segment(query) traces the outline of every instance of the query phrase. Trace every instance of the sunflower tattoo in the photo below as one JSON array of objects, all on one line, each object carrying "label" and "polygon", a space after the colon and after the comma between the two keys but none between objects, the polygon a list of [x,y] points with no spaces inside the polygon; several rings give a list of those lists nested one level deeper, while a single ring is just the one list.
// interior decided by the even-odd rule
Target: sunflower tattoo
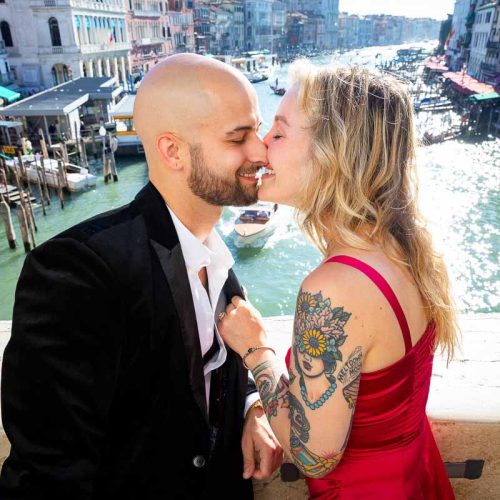
[{"label": "sunflower tattoo", "polygon": [[301,339],[303,348],[310,356],[315,357],[320,357],[325,351],[327,347],[327,341],[325,335],[319,331],[314,329],[310,329],[305,331],[302,335]]},{"label": "sunflower tattoo", "polygon": [[[329,298],[324,299],[322,293],[312,294],[301,289],[298,295],[294,328],[295,340],[293,348],[296,368],[299,375],[299,381],[303,400],[310,409],[315,410],[321,407],[333,394],[337,386],[335,374],[337,363],[342,361],[342,354],[340,348],[344,343],[346,339],[344,327],[351,315],[341,307],[333,307]],[[318,359],[324,363],[322,373],[331,385],[317,401],[308,401],[304,378],[308,376],[301,367],[300,360],[305,356],[305,363],[311,365],[307,357]]]}]

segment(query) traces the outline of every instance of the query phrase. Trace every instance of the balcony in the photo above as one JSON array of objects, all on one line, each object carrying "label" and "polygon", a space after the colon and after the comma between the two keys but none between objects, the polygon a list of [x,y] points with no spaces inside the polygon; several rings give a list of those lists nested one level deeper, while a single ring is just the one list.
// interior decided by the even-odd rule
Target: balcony
[{"label": "balcony", "polygon": [[155,18],[159,18],[162,14],[160,10],[151,10],[133,9],[132,12],[134,17],[147,18],[151,18],[151,19]]},{"label": "balcony", "polygon": [[112,13],[118,13],[123,14],[124,12],[122,0],[110,0],[106,3],[100,2],[93,0],[32,0],[29,2],[31,7],[38,8],[70,7],[87,9],[91,9],[97,11]]},{"label": "balcony", "polygon": [[490,73],[494,73],[498,72],[499,68],[500,65],[490,64],[483,62],[480,65],[481,70]]},{"label": "balcony", "polygon": [[75,45],[71,46],[39,46],[38,51],[38,55],[56,55],[63,54],[78,53],[78,47]]},{"label": "balcony", "polygon": [[152,45],[156,45],[165,43],[166,40],[162,38],[156,37],[152,37],[154,38],[143,38],[135,40],[135,46],[140,47],[148,46]]},{"label": "balcony", "polygon": [[500,41],[497,41],[489,40],[486,45],[486,48],[489,49],[497,50],[500,49]]},{"label": "balcony", "polygon": [[88,54],[106,52],[126,51],[131,49],[131,44],[127,42],[121,42],[117,43],[90,44],[88,44],[79,46],[79,51],[83,54]]}]

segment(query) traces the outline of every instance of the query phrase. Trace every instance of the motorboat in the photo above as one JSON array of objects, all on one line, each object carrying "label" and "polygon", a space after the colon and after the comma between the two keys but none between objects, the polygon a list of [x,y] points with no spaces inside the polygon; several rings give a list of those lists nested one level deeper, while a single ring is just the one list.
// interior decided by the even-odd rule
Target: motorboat
[{"label": "motorboat", "polygon": [[255,72],[244,72],[244,74],[251,83],[257,83],[268,80],[269,78],[268,76],[258,71],[253,71]]},{"label": "motorboat", "polygon": [[[88,169],[69,163],[64,163],[66,183],[62,185],[68,189],[68,190],[74,192],[83,190],[90,187],[95,187],[97,182],[97,177],[89,173]],[[21,168],[18,158],[14,158],[6,161],[8,167],[16,170],[17,174],[24,179],[34,183],[38,182],[39,176],[43,179],[41,171],[42,166],[41,161],[36,155],[23,155],[22,158],[24,168]],[[45,178],[49,187],[58,188],[60,184],[59,175],[59,165],[57,160],[53,159],[44,159],[43,164],[45,172]]]},{"label": "motorboat", "polygon": [[260,202],[256,204],[242,209],[234,224],[234,232],[240,246],[254,246],[259,242],[264,242],[273,233],[276,228],[276,215],[278,208],[277,204],[272,205]]}]

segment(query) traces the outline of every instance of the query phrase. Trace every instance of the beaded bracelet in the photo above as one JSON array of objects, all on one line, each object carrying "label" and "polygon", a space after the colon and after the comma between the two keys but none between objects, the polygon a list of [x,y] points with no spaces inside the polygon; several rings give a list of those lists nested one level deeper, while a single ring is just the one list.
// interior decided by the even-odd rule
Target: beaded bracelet
[{"label": "beaded bracelet", "polygon": [[271,350],[276,356],[276,354],[275,350],[271,347],[267,346],[253,346],[255,347],[250,347],[247,352],[243,355],[242,360],[243,365],[245,369],[250,370],[250,369],[246,363],[246,358],[251,354],[260,349],[264,349]]}]

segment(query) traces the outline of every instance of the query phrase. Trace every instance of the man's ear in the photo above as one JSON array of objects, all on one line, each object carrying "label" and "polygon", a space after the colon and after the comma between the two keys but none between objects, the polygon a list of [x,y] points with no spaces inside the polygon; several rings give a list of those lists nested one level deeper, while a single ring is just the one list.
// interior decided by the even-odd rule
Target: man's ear
[{"label": "man's ear", "polygon": [[182,154],[181,150],[183,145],[180,139],[175,134],[167,132],[158,136],[156,142],[156,147],[165,163],[171,170],[181,170],[183,167]]}]

